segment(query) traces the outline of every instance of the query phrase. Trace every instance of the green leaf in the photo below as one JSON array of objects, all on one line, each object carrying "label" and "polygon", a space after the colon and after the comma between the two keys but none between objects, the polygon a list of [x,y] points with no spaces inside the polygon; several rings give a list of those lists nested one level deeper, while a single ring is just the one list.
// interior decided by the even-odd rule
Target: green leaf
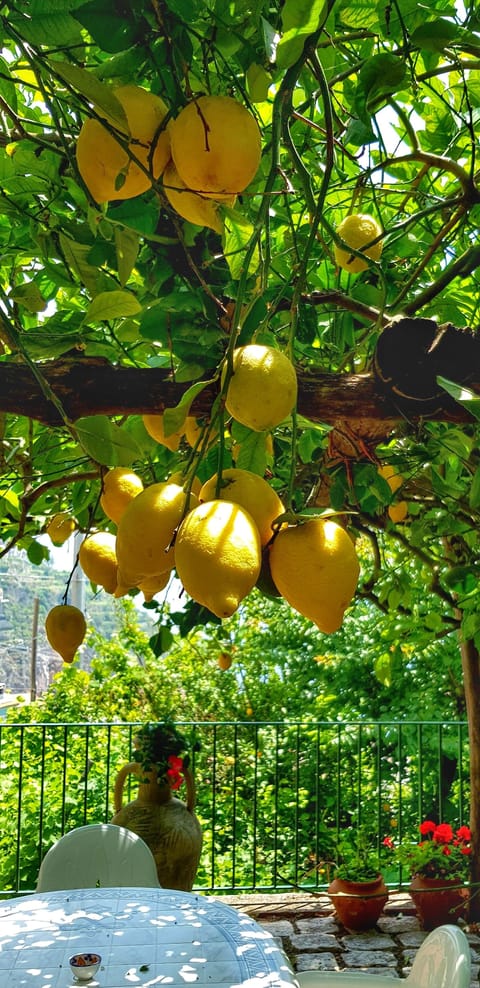
[{"label": "green leaf", "polygon": [[69,13],[60,11],[52,12],[48,9],[50,5],[46,5],[46,9],[35,10],[30,16],[16,15],[9,17],[10,22],[24,39],[34,45],[46,46],[58,48],[75,45],[81,46],[82,38],[78,23]]},{"label": "green leaf", "polygon": [[469,496],[469,504],[472,509],[477,509],[480,505],[480,467],[478,467],[474,475],[471,486]]},{"label": "green leaf", "polygon": [[126,133],[130,134],[127,118],[123,107],[115,95],[112,88],[98,80],[94,74],[74,64],[50,59],[51,68],[65,81],[94,104],[97,111],[102,110],[108,117],[111,124]]},{"label": "green leaf", "polygon": [[131,229],[119,226],[114,228],[114,238],[117,256],[117,267],[119,276],[119,280],[122,287],[126,284],[132,272],[138,255],[140,243],[139,235]]},{"label": "green leaf", "polygon": [[93,299],[88,308],[84,318],[84,323],[89,323],[135,315],[141,311],[141,306],[136,297],[128,291],[122,290],[115,290],[110,292],[101,292]]},{"label": "green leaf", "polygon": [[281,70],[285,70],[296,62],[302,53],[306,39],[319,28],[327,10],[326,0],[286,0],[282,13],[283,34],[276,50],[276,66]]},{"label": "green leaf", "polygon": [[87,258],[91,249],[90,245],[76,243],[76,242],[61,232],[59,235],[59,242],[65,261],[68,266],[78,277],[81,282],[93,296],[98,290],[99,273],[96,267],[89,264]]},{"label": "green leaf", "polygon": [[180,429],[184,422],[189,412],[194,399],[209,385],[213,383],[212,381],[203,381],[193,385],[187,389],[180,402],[173,408],[165,408],[163,415],[163,419],[165,436],[167,437]]},{"label": "green leaf", "polygon": [[358,76],[358,83],[355,98],[355,108],[360,118],[365,121],[365,114],[369,114],[382,96],[396,92],[403,85],[406,74],[405,64],[400,57],[387,52],[383,52],[366,60],[361,69]]},{"label": "green leaf", "polygon": [[10,298],[27,309],[29,311],[33,313],[45,310],[47,304],[37,286],[34,282],[29,282],[18,286],[11,291]]},{"label": "green leaf", "polygon": [[108,53],[116,53],[128,49],[135,41],[134,18],[122,17],[114,0],[95,0],[80,6],[75,10],[75,17],[86,29],[99,47]]},{"label": "green leaf", "polygon": [[465,386],[458,384],[438,375],[437,378],[437,383],[452,397],[460,404],[468,410],[475,418],[480,420],[480,397]]},{"label": "green leaf", "polygon": [[272,80],[270,74],[260,65],[256,63],[252,63],[247,70],[246,75],[247,91],[252,102],[260,102],[267,99],[268,93]]},{"label": "green leaf", "polygon": [[378,681],[388,688],[392,685],[392,666],[393,666],[391,654],[386,652],[377,657],[374,663],[374,673]]},{"label": "green leaf", "polygon": [[17,93],[15,85],[11,77],[10,70],[6,61],[2,58],[0,58],[0,95],[8,106],[15,112],[17,111]]},{"label": "green leaf", "polygon": [[27,556],[30,562],[34,565],[41,565],[41,563],[49,557],[49,551],[47,546],[43,545],[35,540],[32,540],[27,548]]},{"label": "green leaf", "polygon": [[[153,234],[158,224],[160,212],[160,204],[157,196],[153,199],[150,193],[143,196],[137,196],[129,200],[108,207],[107,214],[107,219],[120,224],[133,230],[142,235],[148,236]],[[177,243],[170,238],[158,238],[159,242],[163,242],[167,244]]]},{"label": "green leaf", "polygon": [[[241,213],[237,210],[226,208],[225,214],[224,252],[226,260],[230,270],[231,277],[236,280],[240,279],[245,267],[245,249],[253,236],[254,228],[251,222]],[[258,249],[256,246],[249,261],[249,273],[253,275],[258,269],[260,260]]]},{"label": "green leaf", "polygon": [[75,422],[74,427],[79,443],[88,455],[99,464],[111,467],[116,466],[130,466],[139,456],[140,450],[136,442],[125,428],[115,425],[107,416],[96,415],[79,419]]},{"label": "green leaf", "polygon": [[444,18],[438,18],[437,20],[427,21],[414,30],[410,39],[413,46],[428,50],[438,52],[442,52],[457,39],[460,29],[455,23]]}]

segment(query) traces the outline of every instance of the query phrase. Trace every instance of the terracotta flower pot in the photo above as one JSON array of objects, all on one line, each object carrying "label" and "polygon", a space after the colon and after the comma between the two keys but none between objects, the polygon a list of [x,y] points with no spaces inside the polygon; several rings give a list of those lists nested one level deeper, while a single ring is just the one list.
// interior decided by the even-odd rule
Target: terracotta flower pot
[{"label": "terracotta flower pot", "polygon": [[459,918],[465,918],[469,895],[469,889],[462,885],[460,879],[439,879],[429,878],[419,875],[414,875],[409,890],[416,909],[418,918],[424,930],[431,930],[440,925],[456,923]]},{"label": "terracotta flower pot", "polygon": [[364,882],[357,882],[336,878],[330,883],[327,891],[335,910],[338,919],[346,927],[353,930],[365,930],[374,927],[388,900],[388,892],[384,882],[383,876],[379,874],[375,880]]}]

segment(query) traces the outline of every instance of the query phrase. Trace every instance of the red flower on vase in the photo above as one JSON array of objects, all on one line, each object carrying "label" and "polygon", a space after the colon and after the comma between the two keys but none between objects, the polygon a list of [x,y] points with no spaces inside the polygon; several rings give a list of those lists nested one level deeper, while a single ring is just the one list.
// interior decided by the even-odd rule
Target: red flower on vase
[{"label": "red flower on vase", "polygon": [[177,790],[182,783],[184,778],[183,769],[183,758],[175,755],[170,755],[168,758],[168,764],[167,775],[170,787],[173,790]]}]

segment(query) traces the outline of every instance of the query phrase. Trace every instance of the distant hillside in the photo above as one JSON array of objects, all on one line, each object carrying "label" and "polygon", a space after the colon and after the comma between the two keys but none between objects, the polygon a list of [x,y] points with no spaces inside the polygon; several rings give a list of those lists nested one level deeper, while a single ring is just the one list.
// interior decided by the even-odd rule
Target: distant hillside
[{"label": "distant hillside", "polygon": [[[70,573],[55,568],[51,562],[44,562],[39,566],[32,565],[24,553],[13,550],[0,560],[0,682],[5,683],[5,688],[15,693],[30,690],[32,641],[34,617],[34,599],[38,598],[39,603],[36,688],[38,692],[44,691],[56,671],[62,667],[61,659],[50,647],[44,631],[45,618],[50,608],[61,602]],[[88,582],[85,586],[85,612],[88,624],[93,626],[105,639],[112,639],[120,626],[122,603],[102,591],[94,595]],[[152,626],[146,611],[139,610],[139,625],[144,629]],[[81,656],[81,664],[88,668],[89,656],[86,649]]]}]

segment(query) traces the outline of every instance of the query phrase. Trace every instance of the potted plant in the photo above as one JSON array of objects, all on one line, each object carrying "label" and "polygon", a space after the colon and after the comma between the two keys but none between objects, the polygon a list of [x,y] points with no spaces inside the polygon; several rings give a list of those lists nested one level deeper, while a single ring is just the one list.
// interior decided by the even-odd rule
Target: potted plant
[{"label": "potted plant", "polygon": [[[186,739],[170,720],[162,723],[148,724],[141,728],[135,737],[133,760],[121,768],[116,778],[114,796],[115,814],[111,822],[134,831],[148,844],[156,860],[158,877],[162,886],[175,889],[191,890],[199,863],[202,841],[200,824],[194,812],[196,796]],[[136,775],[139,784],[137,798],[123,806],[122,801],[125,780],[129,774]],[[185,781],[187,794],[185,803],[172,795]],[[193,750],[198,750],[198,744],[193,744]]]},{"label": "potted plant", "polygon": [[334,877],[328,887],[327,891],[338,919],[347,928],[355,930],[371,929],[376,923],[388,899],[388,891],[381,872],[382,855],[388,853],[391,844],[383,844],[381,848],[374,848],[364,831],[351,828],[340,837],[336,847],[336,861],[334,865]]},{"label": "potted plant", "polygon": [[450,824],[424,820],[419,828],[422,839],[418,842],[408,842],[395,848],[396,856],[399,863],[407,868],[411,877],[409,889],[422,927],[427,931],[445,923],[454,923],[460,918],[465,917],[469,894],[468,884],[471,848],[471,832],[468,826],[461,826],[454,831]]}]

